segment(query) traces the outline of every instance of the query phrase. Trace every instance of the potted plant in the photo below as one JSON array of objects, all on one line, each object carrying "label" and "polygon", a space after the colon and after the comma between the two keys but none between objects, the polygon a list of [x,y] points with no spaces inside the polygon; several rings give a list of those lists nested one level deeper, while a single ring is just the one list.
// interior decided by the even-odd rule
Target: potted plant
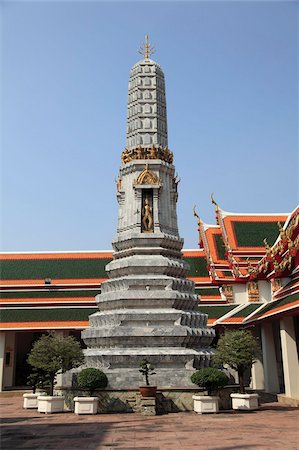
[{"label": "potted plant", "polygon": [[95,389],[103,389],[107,387],[108,381],[107,376],[101,370],[94,368],[85,368],[78,374],[77,379],[78,386],[88,391],[90,397],[80,397],[78,396],[74,398],[75,406],[75,414],[97,414],[98,397],[93,396]]},{"label": "potted plant", "polygon": [[48,378],[45,372],[41,370],[35,368],[32,372],[27,379],[27,384],[32,387],[32,393],[23,393],[23,409],[33,409],[38,408],[38,398],[41,394],[41,392],[36,392],[36,388],[43,390],[46,384],[48,384]]},{"label": "potted plant", "polygon": [[51,332],[50,334],[42,336],[39,340],[35,342],[28,357],[28,362],[32,367],[45,373],[49,381],[48,395],[38,397],[38,411],[47,413],[60,412],[64,410],[64,396],[54,396],[54,387],[56,380],[57,373],[63,373],[75,367],[79,366],[83,363],[84,359],[83,353],[79,343],[74,337],[70,336],[64,337]]},{"label": "potted plant", "polygon": [[194,403],[194,411],[201,414],[206,413],[217,413],[219,410],[219,397],[215,394],[228,383],[228,377],[221,371],[217,369],[212,367],[203,368],[193,373],[191,377],[191,381],[198,386],[203,388],[207,391],[207,395],[203,395],[197,394],[192,396]]},{"label": "potted plant", "polygon": [[245,390],[244,377],[245,371],[251,368],[260,352],[257,340],[248,330],[235,330],[233,331],[228,331],[219,339],[213,359],[216,364],[226,364],[237,371],[239,380],[240,392],[231,394],[232,402],[232,408],[239,410],[251,410],[258,409],[258,394],[247,394]]},{"label": "potted plant", "polygon": [[155,397],[156,395],[157,387],[155,386],[150,386],[149,380],[149,376],[153,375],[155,374],[154,369],[154,368],[147,359],[143,359],[140,364],[140,367],[139,372],[141,372],[145,379],[146,385],[144,386],[140,386],[139,389],[141,396],[146,397]]}]

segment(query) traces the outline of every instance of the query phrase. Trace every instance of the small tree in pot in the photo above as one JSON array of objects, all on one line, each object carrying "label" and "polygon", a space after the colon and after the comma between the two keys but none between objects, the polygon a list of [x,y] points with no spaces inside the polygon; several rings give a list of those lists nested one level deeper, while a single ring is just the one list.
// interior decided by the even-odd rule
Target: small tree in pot
[{"label": "small tree in pot", "polygon": [[218,412],[219,408],[219,397],[215,395],[216,393],[228,383],[228,377],[221,371],[215,368],[209,367],[198,370],[191,375],[191,381],[195,384],[205,389],[208,395],[204,396],[200,395],[195,395],[192,397],[194,401],[194,411],[200,413],[205,413]]},{"label": "small tree in pot", "polygon": [[84,355],[79,343],[74,337],[70,336],[65,337],[52,333],[47,335],[43,335],[33,346],[28,358],[28,363],[34,367],[35,369],[43,371],[47,376],[49,380],[49,396],[42,396],[38,398],[38,411],[50,413],[53,412],[58,412],[63,410],[64,396],[53,396],[57,373],[63,373],[82,364],[84,360]]},{"label": "small tree in pot", "polygon": [[100,370],[95,368],[85,368],[78,374],[77,379],[78,385],[89,392],[90,397],[92,397],[95,390],[98,389],[103,389],[107,387],[108,381],[106,374]]},{"label": "small tree in pot", "polygon": [[147,359],[143,359],[140,363],[140,367],[139,372],[144,376],[146,384],[146,386],[140,386],[139,388],[140,394],[144,397],[155,397],[157,388],[156,386],[150,386],[149,380],[149,376],[156,374],[154,370],[154,368],[151,364]]},{"label": "small tree in pot", "polygon": [[200,387],[204,388],[208,393],[209,396],[216,393],[228,383],[228,378],[226,374],[218,369],[210,367],[204,368],[197,371],[192,374],[191,379],[192,382]]},{"label": "small tree in pot", "polygon": [[89,392],[89,397],[74,397],[75,407],[75,414],[97,414],[98,397],[93,397],[94,391],[97,389],[103,389],[107,387],[108,381],[106,374],[98,369],[94,368],[85,368],[78,374],[77,378],[77,382],[79,386]]},{"label": "small tree in pot", "polygon": [[27,378],[27,385],[31,387],[34,395],[36,393],[36,389],[38,389],[44,390],[48,385],[49,387],[50,381],[48,375],[42,370],[35,368],[34,368],[31,373]]},{"label": "small tree in pot", "polygon": [[[213,359],[216,364],[226,364],[237,371],[239,380],[240,390],[240,394],[231,394],[233,401],[233,409],[257,409],[258,405],[258,398],[257,394],[245,394],[244,374],[246,370],[250,369],[260,353],[260,351],[257,339],[247,330],[235,330],[233,331],[228,331],[219,339]],[[234,398],[241,400],[234,402]],[[249,403],[244,400],[248,399]]]},{"label": "small tree in pot", "polygon": [[38,408],[38,396],[42,394],[36,393],[36,389],[44,390],[46,386],[49,386],[49,379],[46,373],[39,369],[34,368],[30,375],[27,378],[27,383],[32,389],[32,393],[23,393],[23,409],[31,409]]}]

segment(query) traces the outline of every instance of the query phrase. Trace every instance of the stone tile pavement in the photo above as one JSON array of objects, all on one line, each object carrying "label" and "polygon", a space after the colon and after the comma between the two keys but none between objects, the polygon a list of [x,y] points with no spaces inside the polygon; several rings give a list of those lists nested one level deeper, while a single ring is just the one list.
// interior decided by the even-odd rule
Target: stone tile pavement
[{"label": "stone tile pavement", "polygon": [[73,413],[65,412],[60,414],[46,415],[39,413],[35,410],[23,410],[21,397],[0,398],[1,428],[1,450],[13,449],[42,450],[58,449],[67,450],[96,450],[100,449],[111,450],[163,450],[192,450],[196,449],[217,450],[232,450],[253,449],[257,450],[272,449],[299,449],[299,408],[284,406],[274,403],[263,404],[259,411],[243,413],[228,411],[213,415],[199,415],[191,412],[170,414],[158,416],[143,416],[135,413],[129,414],[101,414],[93,416],[78,416]]}]

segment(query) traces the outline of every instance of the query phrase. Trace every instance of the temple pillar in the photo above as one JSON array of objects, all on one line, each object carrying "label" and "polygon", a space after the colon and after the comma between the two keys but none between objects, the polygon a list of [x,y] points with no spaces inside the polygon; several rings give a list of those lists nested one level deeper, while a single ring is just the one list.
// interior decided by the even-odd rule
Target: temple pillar
[{"label": "temple pillar", "polygon": [[285,393],[286,397],[294,397],[299,396],[299,369],[297,348],[295,330],[293,317],[285,317],[280,320],[280,333],[282,353],[283,371],[284,375]]},{"label": "temple pillar", "polygon": [[4,382],[4,374],[5,356],[5,332],[0,332],[0,393],[3,389],[4,385],[3,380]]},{"label": "temple pillar", "polygon": [[264,369],[262,361],[259,358],[253,365],[251,371],[251,388],[254,389],[261,390],[265,389]]},{"label": "temple pillar", "polygon": [[280,391],[277,367],[276,355],[275,346],[272,327],[272,323],[264,323],[261,327],[262,352],[263,356],[264,378],[265,387],[265,391],[271,393],[277,393]]}]

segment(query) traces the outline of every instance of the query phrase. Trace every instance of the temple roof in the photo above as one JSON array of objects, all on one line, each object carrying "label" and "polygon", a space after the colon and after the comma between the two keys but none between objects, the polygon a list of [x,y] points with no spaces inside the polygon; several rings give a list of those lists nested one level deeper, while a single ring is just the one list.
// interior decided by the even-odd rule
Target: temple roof
[{"label": "temple roof", "polygon": [[[220,326],[237,325],[241,324],[245,326],[286,314],[298,314],[299,302],[299,207],[288,215],[270,214],[245,214],[223,213],[218,206],[217,217],[218,225],[207,225],[198,219],[201,249],[197,250],[183,250],[183,257],[189,263],[190,269],[188,278],[195,282],[195,293],[200,297],[199,310],[209,314],[209,325]],[[88,251],[86,252],[42,252],[4,253],[0,254],[1,268],[1,312],[2,329],[32,329],[73,328],[82,329],[88,326],[88,315],[96,310],[95,296],[100,292],[102,282],[108,278],[104,267],[111,261],[113,254],[109,251]],[[278,285],[273,292],[273,300],[268,303],[255,302],[242,304],[230,303],[225,288],[239,283],[248,283],[252,280],[275,280],[280,277],[289,277],[289,282],[283,286]]]},{"label": "temple roof", "polygon": [[200,241],[200,245],[204,250],[207,261],[209,273],[214,282],[227,282],[231,283],[252,278],[252,268],[257,266],[267,253],[267,249],[272,247],[281,239],[282,229],[289,228],[287,224],[292,222],[292,217],[297,214],[297,208],[290,214],[276,213],[278,214],[262,214],[258,213],[246,214],[228,212],[221,209],[211,195],[212,202],[215,206],[216,220],[216,225],[208,225],[203,222],[194,210],[194,214],[198,219],[198,228]]}]

